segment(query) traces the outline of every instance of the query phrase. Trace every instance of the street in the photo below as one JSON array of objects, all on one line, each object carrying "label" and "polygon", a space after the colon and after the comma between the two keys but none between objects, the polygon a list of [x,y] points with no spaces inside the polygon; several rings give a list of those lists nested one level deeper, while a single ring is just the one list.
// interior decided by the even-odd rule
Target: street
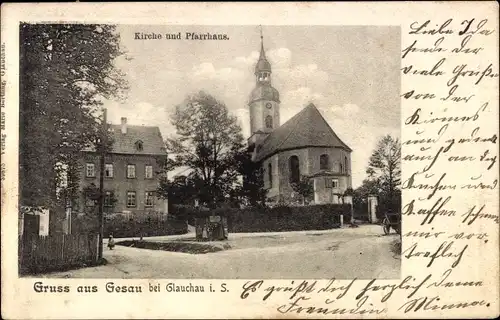
[{"label": "street", "polygon": [[[316,279],[334,278],[341,279],[399,278],[401,261],[399,256],[392,251],[393,244],[400,237],[394,233],[384,237],[381,226],[375,225],[364,225],[357,228],[348,228],[318,231],[300,231],[294,232],[229,234],[229,240],[222,243],[230,245],[231,249],[214,253],[202,254],[194,254],[153,250],[116,246],[114,250],[105,249],[104,256],[108,261],[106,265],[44,275],[45,277],[70,278],[166,278],[170,279],[193,278],[260,279],[278,278],[285,279],[301,278]],[[194,236],[190,235],[147,238],[148,241],[168,241]]]}]

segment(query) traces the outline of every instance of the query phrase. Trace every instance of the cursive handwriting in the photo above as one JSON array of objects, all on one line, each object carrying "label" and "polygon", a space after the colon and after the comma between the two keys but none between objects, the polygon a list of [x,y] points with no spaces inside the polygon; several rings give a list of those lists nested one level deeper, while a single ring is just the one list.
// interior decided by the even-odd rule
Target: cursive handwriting
[{"label": "cursive handwriting", "polygon": [[[299,284],[295,284],[295,281],[291,281],[291,286],[270,286],[265,288],[264,291],[267,292],[263,297],[263,301],[267,300],[274,292],[290,292],[292,293],[289,299],[293,299],[295,297],[300,293],[309,293],[314,292],[317,281],[309,283],[308,281],[303,281]],[[243,299],[247,298],[250,292],[254,292],[261,287],[264,282],[263,279],[255,282],[248,282],[244,284],[243,289],[244,289],[239,298]]]},{"label": "cursive handwriting", "polygon": [[[402,183],[402,189],[411,189],[426,190],[430,190],[430,192],[425,199],[431,199],[435,195],[437,191],[456,190],[456,184],[449,184],[443,183],[443,181],[447,175],[447,173],[442,173],[439,179],[434,183],[419,183],[415,182],[416,176],[421,174],[421,172],[414,172],[410,177]],[[426,174],[423,178],[428,179],[434,177],[434,174]]]},{"label": "cursive handwriting", "polygon": [[453,70],[453,75],[448,81],[446,85],[451,86],[461,77],[473,77],[475,81],[473,85],[478,85],[485,77],[490,78],[498,78],[500,74],[493,72],[492,66],[491,62],[487,67],[481,68],[470,69],[467,64],[461,64],[456,66]]},{"label": "cursive handwriting", "polygon": [[466,116],[448,116],[434,117],[432,112],[429,113],[429,118],[424,118],[426,119],[420,120],[421,108],[417,108],[412,115],[408,117],[405,121],[405,125],[417,125],[439,123],[462,123],[472,121],[478,121],[480,118],[480,114],[485,111],[488,105],[487,101],[476,110],[474,114]]},{"label": "cursive handwriting", "polygon": [[493,214],[483,213],[485,206],[486,205],[482,205],[478,210],[479,211],[475,212],[476,208],[476,206],[474,206],[461,216],[465,218],[461,222],[463,223],[467,223],[465,224],[470,225],[474,223],[478,218],[481,219],[488,219],[493,220],[497,225],[499,222],[499,218],[498,214]]},{"label": "cursive handwriting", "polygon": [[421,311],[426,311],[445,310],[461,308],[467,308],[479,306],[485,306],[489,307],[490,304],[483,300],[474,300],[462,302],[456,302],[443,304],[437,303],[441,301],[440,296],[435,296],[431,297],[423,297],[410,300],[404,303],[398,310],[404,309],[404,313]]},{"label": "cursive handwriting", "polygon": [[[340,307],[334,308],[330,308],[311,306],[303,306],[299,303],[310,299],[310,298],[301,296],[289,303],[281,306],[276,309],[283,314],[290,313],[294,313],[321,314],[325,315],[332,314],[358,314],[362,315],[367,314],[382,314],[387,312],[386,308],[379,309],[369,306],[365,306],[366,302],[368,298],[366,297],[362,299],[357,303],[355,308],[344,308]],[[325,304],[330,304],[334,302],[332,301],[330,302],[325,302]]]},{"label": "cursive handwriting", "polygon": [[435,25],[439,28],[435,29],[436,28],[430,28],[431,20],[427,20],[423,23],[416,22],[412,22],[410,25],[410,30],[409,34],[414,35],[412,34],[419,35],[423,35],[450,34],[454,34],[453,30],[452,30],[448,28],[453,20],[449,19],[439,25],[437,24]]},{"label": "cursive handwriting", "polygon": [[452,248],[454,244],[454,241],[449,242],[443,241],[435,251],[418,251],[418,243],[415,243],[407,249],[403,251],[404,257],[408,259],[415,257],[419,257],[430,258],[430,260],[426,267],[431,267],[436,259],[445,258],[456,258],[452,265],[452,269],[459,265],[468,246],[467,244],[458,252],[452,252]]},{"label": "cursive handwriting", "polygon": [[427,286],[427,288],[446,287],[444,288],[463,287],[472,287],[483,286],[483,282],[481,281],[473,281],[469,280],[461,281],[452,281],[448,280],[448,279],[452,273],[453,269],[447,269],[443,274],[439,280],[433,282]]},{"label": "cursive handwriting", "polygon": [[424,219],[421,221],[420,225],[431,224],[437,216],[452,217],[456,216],[456,211],[451,209],[445,209],[444,206],[451,200],[451,196],[446,197],[444,200],[442,196],[434,203],[430,209],[423,208],[416,210],[414,209],[415,203],[415,199],[411,200],[409,203],[404,206],[402,211],[402,215],[408,215],[406,216],[415,215],[425,215]]}]

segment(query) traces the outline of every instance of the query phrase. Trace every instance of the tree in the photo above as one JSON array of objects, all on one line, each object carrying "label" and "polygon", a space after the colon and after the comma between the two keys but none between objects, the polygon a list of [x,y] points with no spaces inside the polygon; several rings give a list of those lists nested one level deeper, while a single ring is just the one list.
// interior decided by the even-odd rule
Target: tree
[{"label": "tree", "polygon": [[242,184],[234,189],[234,196],[241,199],[245,204],[253,207],[264,206],[266,205],[266,201],[267,189],[264,188],[264,173],[260,163],[252,161],[252,147],[244,148],[236,155],[237,170],[242,179]]},{"label": "tree", "polygon": [[199,188],[198,187],[199,182],[197,178],[192,175],[187,176],[180,176],[176,177],[173,181],[166,179],[161,179],[158,190],[158,194],[165,198],[168,197],[170,205],[181,205],[190,203],[194,203],[198,193]]},{"label": "tree", "polygon": [[305,201],[310,199],[314,192],[314,188],[309,178],[305,176],[302,176],[300,180],[291,184],[292,189],[301,196],[302,205],[303,204],[307,203]]},{"label": "tree", "polygon": [[368,209],[364,207],[368,204],[367,199],[369,195],[375,195],[380,196],[381,192],[379,181],[375,179],[365,179],[359,187],[354,190],[352,195],[353,197],[353,205],[357,211],[358,210],[364,211]]},{"label": "tree", "polygon": [[383,201],[379,201],[385,203],[389,208],[394,209],[400,204],[400,199],[401,193],[400,189],[401,179],[401,145],[399,139],[394,138],[389,135],[385,135],[379,140],[375,149],[370,157],[368,167],[366,171],[369,177],[365,187],[368,189],[376,189],[379,198],[382,197]]},{"label": "tree", "polygon": [[238,178],[237,165],[235,158],[242,146],[243,137],[235,116],[230,115],[225,104],[207,93],[201,92],[194,95],[189,96],[183,104],[176,107],[175,113],[171,116],[171,121],[176,129],[177,136],[167,140],[167,149],[175,158],[175,163],[179,166],[185,166],[192,169],[194,175],[200,179],[202,183],[199,190],[200,201],[214,207],[217,203],[222,202],[228,196]]},{"label": "tree", "polygon": [[[56,194],[56,189],[60,182],[62,169],[67,170],[68,193],[76,195],[79,178],[77,163],[83,149],[90,146],[95,146],[102,134],[99,113],[99,108],[105,98],[121,97],[127,87],[123,75],[114,65],[115,59],[124,53],[119,49],[119,37],[114,26],[89,24],[21,24],[20,29],[20,189],[21,205],[53,208],[60,204]],[[58,218],[51,213],[51,233],[57,225],[52,218]]]},{"label": "tree", "polygon": [[370,157],[367,172],[370,178],[378,179],[382,188],[389,194],[393,194],[396,189],[398,189],[401,183],[401,145],[399,139],[392,138],[390,135],[386,135],[379,140],[375,149]]}]

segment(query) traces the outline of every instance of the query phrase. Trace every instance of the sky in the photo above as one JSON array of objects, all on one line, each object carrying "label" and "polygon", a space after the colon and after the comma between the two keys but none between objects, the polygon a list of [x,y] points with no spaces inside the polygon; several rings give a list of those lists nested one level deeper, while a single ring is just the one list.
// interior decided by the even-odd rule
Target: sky
[{"label": "sky", "polygon": [[[365,173],[369,158],[379,138],[387,133],[400,138],[400,27],[358,26],[264,26],[262,30],[266,55],[272,66],[272,84],[280,93],[280,119],[281,125],[312,101],[335,132],[353,151],[351,155],[352,161],[353,187],[358,187],[366,177]],[[248,97],[255,85],[254,68],[260,49],[260,26],[154,26],[120,25],[118,29],[122,49],[127,53],[115,61],[115,65],[125,73],[130,87],[123,101],[105,101],[104,106],[108,111],[108,122],[119,124],[121,117],[127,117],[128,124],[158,126],[164,139],[175,134],[175,129],[170,122],[171,112],[189,95],[202,90],[223,101],[231,112],[237,116],[245,137],[250,136]],[[175,34],[181,32],[182,40],[135,40],[135,33]],[[230,40],[184,40],[185,32],[226,34]]]}]

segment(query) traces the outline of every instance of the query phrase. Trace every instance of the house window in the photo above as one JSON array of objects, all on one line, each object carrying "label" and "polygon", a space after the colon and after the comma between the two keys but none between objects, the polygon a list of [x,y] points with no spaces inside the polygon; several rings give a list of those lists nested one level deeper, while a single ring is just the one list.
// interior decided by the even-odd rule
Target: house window
[{"label": "house window", "polygon": [[348,165],[348,160],[346,156],[345,157],[344,162],[345,168],[345,172],[347,173],[349,172]]},{"label": "house window", "polygon": [[273,175],[272,170],[272,165],[270,162],[268,165],[268,175],[269,187],[272,188],[273,183],[272,179]]},{"label": "house window", "polygon": [[86,177],[95,177],[95,164],[91,163],[87,163],[86,166]]},{"label": "house window", "polygon": [[338,179],[332,179],[331,182],[332,189],[333,187],[334,189],[339,187],[339,183]]},{"label": "house window", "polygon": [[85,194],[85,203],[86,207],[94,207],[96,204],[96,202],[94,198],[93,197],[92,193],[89,192]]},{"label": "house window", "polygon": [[266,128],[272,129],[273,127],[273,120],[272,116],[268,115],[269,116],[266,116],[265,120]]},{"label": "house window", "polygon": [[107,207],[112,207],[113,203],[112,198],[113,200],[113,193],[110,191],[106,191],[104,197],[104,206]]},{"label": "house window", "polygon": [[290,174],[289,178],[291,183],[295,183],[299,182],[300,178],[300,174],[299,159],[297,156],[291,156],[289,159],[289,168]]},{"label": "house window", "polygon": [[135,165],[131,164],[130,164],[128,165],[127,166],[127,178],[134,179],[132,178],[136,178],[136,172],[135,168],[136,169]]},{"label": "house window", "polygon": [[113,178],[113,164],[105,164],[105,177],[108,178]]},{"label": "house window", "polygon": [[132,191],[128,191],[130,192],[127,192],[127,207],[136,207],[136,192]]},{"label": "house window", "polygon": [[344,168],[342,163],[340,163],[340,173],[343,173],[344,172]]},{"label": "house window", "polygon": [[154,192],[150,191],[147,191],[145,194],[145,206],[148,207],[152,207],[154,204]]},{"label": "house window", "polygon": [[152,179],[153,177],[153,167],[150,165],[146,165],[145,168],[145,178],[148,179]]},{"label": "house window", "polygon": [[328,170],[329,168],[329,156],[326,154],[324,154],[320,156],[320,170]]}]

